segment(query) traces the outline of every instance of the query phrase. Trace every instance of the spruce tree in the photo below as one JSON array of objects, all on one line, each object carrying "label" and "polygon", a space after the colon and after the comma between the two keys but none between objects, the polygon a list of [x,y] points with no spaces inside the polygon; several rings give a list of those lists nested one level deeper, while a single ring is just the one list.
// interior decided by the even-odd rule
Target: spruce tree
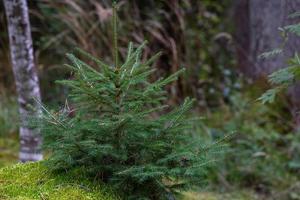
[{"label": "spruce tree", "polygon": [[[48,111],[43,105],[44,113],[41,127],[45,142],[45,149],[50,150],[50,157],[46,162],[51,169],[59,172],[77,169],[83,170],[92,178],[101,180],[109,184],[128,199],[167,199],[169,195],[192,186],[198,185],[203,182],[202,177],[207,161],[208,148],[202,147],[203,143],[197,134],[192,134],[193,119],[188,116],[194,100],[186,98],[182,105],[177,108],[171,108],[164,104],[168,94],[163,88],[168,84],[176,80],[185,71],[183,69],[165,78],[150,82],[148,77],[156,71],[152,66],[161,53],[155,55],[146,61],[142,63],[141,55],[146,42],[135,48],[133,44],[129,43],[127,55],[122,64],[119,63],[117,41],[117,18],[115,10],[113,19],[114,29],[114,65],[108,65],[83,50],[77,49],[76,54],[66,54],[72,64],[67,65],[73,73],[72,79],[57,81],[70,88],[69,99],[64,108],[57,112]],[[67,105],[72,103],[72,109]],[[88,65],[92,61],[94,65]]]}]

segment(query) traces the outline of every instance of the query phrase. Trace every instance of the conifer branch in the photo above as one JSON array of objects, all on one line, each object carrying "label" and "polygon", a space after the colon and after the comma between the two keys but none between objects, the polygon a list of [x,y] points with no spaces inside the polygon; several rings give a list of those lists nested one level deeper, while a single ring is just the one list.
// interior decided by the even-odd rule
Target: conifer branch
[{"label": "conifer branch", "polygon": [[117,24],[118,26],[117,17],[117,6],[115,0],[113,3],[113,34],[114,50],[114,63],[116,68],[119,68],[118,63],[118,35]]}]

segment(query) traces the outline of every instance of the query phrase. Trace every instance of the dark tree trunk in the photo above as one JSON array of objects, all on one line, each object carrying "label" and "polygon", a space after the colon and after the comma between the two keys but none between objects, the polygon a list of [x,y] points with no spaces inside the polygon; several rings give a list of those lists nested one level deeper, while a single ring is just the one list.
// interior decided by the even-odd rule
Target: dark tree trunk
[{"label": "dark tree trunk", "polygon": [[7,18],[11,57],[18,96],[20,120],[20,152],[19,157],[22,162],[42,160],[41,145],[41,138],[38,129],[34,129],[30,128],[28,123],[29,117],[38,118],[41,112],[40,106],[34,99],[40,100],[40,92],[38,78],[34,63],[32,42],[30,26],[27,3],[26,0],[4,0],[5,9]]},{"label": "dark tree trunk", "polygon": [[[237,29],[235,38],[236,38],[238,62],[239,67],[246,77],[253,79],[264,78],[269,74],[283,67],[287,66],[287,60],[300,50],[300,38],[292,34],[289,34],[288,41],[284,49],[283,53],[268,59],[260,59],[259,56],[263,53],[280,47],[283,43],[283,39],[280,35],[279,27],[283,27],[292,24],[299,23],[299,18],[295,19],[287,17],[291,14],[300,11],[300,0],[235,0],[235,20]],[[300,86],[295,86],[288,91],[293,105],[292,110],[296,124],[300,124],[300,119],[298,116],[300,105]]]},{"label": "dark tree trunk", "polygon": [[250,56],[250,34],[249,5],[249,0],[235,0],[235,9],[234,18],[236,26],[236,31],[235,35],[237,58],[239,68],[244,74],[249,76],[251,77],[253,76],[252,71],[252,67],[254,66],[249,65],[253,62]]},{"label": "dark tree trunk", "polygon": [[235,17],[237,28],[236,36],[238,52],[239,64],[242,71],[248,76],[253,78],[257,78],[268,75],[274,71],[286,66],[287,58],[290,58],[297,50],[299,51],[300,39],[293,35],[290,35],[283,54],[281,54],[270,59],[259,59],[258,57],[263,53],[280,47],[284,39],[280,35],[278,28],[295,23],[295,19],[288,18],[288,15],[300,10],[300,0],[236,0],[236,8]]}]

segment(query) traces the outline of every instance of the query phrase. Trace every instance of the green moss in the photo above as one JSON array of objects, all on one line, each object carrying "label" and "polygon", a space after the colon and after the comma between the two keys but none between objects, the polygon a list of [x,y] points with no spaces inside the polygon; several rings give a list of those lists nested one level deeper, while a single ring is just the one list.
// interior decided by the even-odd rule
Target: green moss
[{"label": "green moss", "polygon": [[80,173],[72,173],[68,175],[57,175],[51,174],[43,164],[41,161],[36,163],[18,164],[8,167],[0,169],[0,199],[27,200],[41,199],[54,200],[60,199],[61,200],[90,200],[94,199],[101,200],[114,200],[118,199],[107,186],[94,184],[84,179],[84,176]]}]

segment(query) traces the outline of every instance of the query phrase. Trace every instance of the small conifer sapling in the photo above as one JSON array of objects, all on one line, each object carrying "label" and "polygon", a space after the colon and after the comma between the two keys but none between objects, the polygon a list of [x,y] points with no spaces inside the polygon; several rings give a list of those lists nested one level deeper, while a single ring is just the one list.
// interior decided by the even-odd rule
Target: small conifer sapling
[{"label": "small conifer sapling", "polygon": [[[131,42],[128,47],[127,56],[122,64],[119,63],[117,40],[117,18],[115,10],[113,17],[114,35],[114,66],[106,64],[83,50],[77,49],[77,54],[66,54],[72,64],[68,65],[73,74],[72,79],[59,81],[58,82],[70,88],[69,101],[74,105],[72,111],[67,105],[63,110],[54,113],[49,111],[43,106],[44,110],[43,120],[41,127],[45,142],[45,149],[50,150],[51,154],[46,162],[54,171],[66,171],[74,169],[84,170],[91,178],[103,180],[129,199],[166,199],[170,192],[174,194],[179,191],[202,183],[203,168],[207,162],[207,148],[203,148],[201,140],[197,134],[190,134],[193,120],[187,116],[193,104],[193,99],[186,98],[181,106],[169,112],[165,111],[168,106],[164,104],[167,96],[164,86],[176,80],[179,75],[183,73],[183,69],[165,78],[150,82],[149,78],[154,72],[153,64],[160,54],[155,55],[143,63],[141,57],[145,42],[136,48]],[[94,66],[89,65],[90,61],[94,62]],[[158,116],[153,113],[164,113]],[[84,62],[85,58],[89,62]]]}]

